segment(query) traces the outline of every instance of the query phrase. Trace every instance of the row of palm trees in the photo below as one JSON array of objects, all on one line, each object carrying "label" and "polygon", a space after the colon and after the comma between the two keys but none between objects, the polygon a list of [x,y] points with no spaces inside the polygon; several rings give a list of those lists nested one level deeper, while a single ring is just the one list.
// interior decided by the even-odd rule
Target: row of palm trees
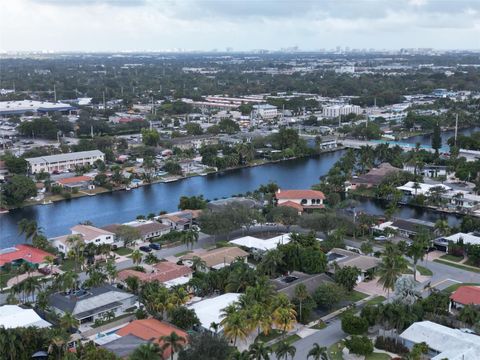
[{"label": "row of palm trees", "polygon": [[[171,360],[175,359],[174,358],[174,354],[182,350],[187,344],[187,340],[173,331],[168,335],[163,336],[156,342],[151,342],[141,345],[130,355],[129,360],[164,360],[164,353],[170,348],[170,356]],[[160,343],[161,345],[157,344]]]},{"label": "row of palm trees", "polygon": [[[286,341],[282,341],[278,343],[273,347],[270,347],[259,341],[250,345],[248,350],[241,352],[237,350],[228,360],[270,360],[270,356],[273,352],[278,360],[286,360],[294,358],[297,350],[294,345]],[[328,348],[320,346],[317,342],[313,346],[307,354],[307,359],[318,360],[329,360],[327,349]]]}]

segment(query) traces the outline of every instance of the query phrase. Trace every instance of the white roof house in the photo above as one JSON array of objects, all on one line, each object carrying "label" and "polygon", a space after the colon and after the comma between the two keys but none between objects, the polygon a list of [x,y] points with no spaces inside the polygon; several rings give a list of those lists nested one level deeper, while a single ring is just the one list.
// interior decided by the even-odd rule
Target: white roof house
[{"label": "white roof house", "polygon": [[415,182],[411,181],[410,181],[405,184],[401,186],[397,187],[397,189],[406,192],[408,192],[413,195],[413,194],[420,195],[420,194],[424,195],[428,195],[430,192],[432,188],[442,188],[446,191],[448,191],[452,189],[452,188],[443,184],[437,184],[435,185],[423,183],[417,183],[418,187],[419,188],[415,189]]},{"label": "white roof house", "polygon": [[465,333],[457,329],[454,329],[428,321],[422,321],[413,324],[399,336],[405,341],[416,344],[417,343],[425,342],[436,355],[431,360],[439,360],[447,358],[450,360],[478,360],[480,352],[480,336]]},{"label": "white roof house", "polygon": [[29,327],[31,326],[41,328],[46,328],[51,326],[51,324],[43,319],[32,309],[24,309],[16,305],[4,305],[0,307],[0,327],[8,328]]},{"label": "white roof house", "polygon": [[464,244],[479,245],[480,245],[480,236],[473,233],[464,233],[461,232],[454,234],[444,238],[445,240],[450,241],[456,243],[461,239],[462,239]]},{"label": "white roof house", "polygon": [[268,251],[274,249],[276,249],[279,244],[286,244],[290,242],[290,234],[284,234],[268,239],[262,239],[251,236],[246,236],[230,241],[230,243],[250,249],[258,251]]},{"label": "white roof house", "polygon": [[235,302],[239,299],[240,295],[239,293],[227,293],[216,297],[207,299],[199,301],[188,306],[188,308],[194,310],[197,316],[200,321],[201,325],[204,329],[209,329],[212,322],[219,324],[222,320],[221,316],[222,309]]}]

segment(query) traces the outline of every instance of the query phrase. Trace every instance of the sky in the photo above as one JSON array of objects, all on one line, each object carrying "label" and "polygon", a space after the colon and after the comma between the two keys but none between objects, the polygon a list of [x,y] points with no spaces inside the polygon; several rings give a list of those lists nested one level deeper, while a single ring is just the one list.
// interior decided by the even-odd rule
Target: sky
[{"label": "sky", "polygon": [[215,49],[222,52],[227,48],[239,51],[258,49],[276,50],[296,46],[303,50],[331,49],[338,46],[359,49],[367,48],[384,49],[415,48],[459,49],[480,49],[480,0],[231,0],[0,0],[0,51],[165,51],[180,50],[209,51]]}]

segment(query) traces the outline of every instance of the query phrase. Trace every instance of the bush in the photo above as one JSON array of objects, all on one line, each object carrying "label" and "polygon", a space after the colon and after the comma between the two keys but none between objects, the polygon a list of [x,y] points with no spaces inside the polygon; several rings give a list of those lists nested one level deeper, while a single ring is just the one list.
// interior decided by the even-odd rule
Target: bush
[{"label": "bush", "polygon": [[409,349],[405,346],[393,338],[379,336],[378,338],[377,336],[375,343],[375,347],[378,349],[387,351],[393,353],[399,354],[401,355],[409,353]]},{"label": "bush", "polygon": [[359,355],[369,355],[373,353],[374,347],[371,340],[368,337],[364,336],[353,336],[349,339],[345,340],[345,344],[346,346],[350,351],[352,353]]},{"label": "bush", "polygon": [[352,335],[360,335],[366,333],[368,329],[369,324],[366,318],[355,316],[353,313],[349,312],[342,317],[341,324],[342,330],[346,333]]}]

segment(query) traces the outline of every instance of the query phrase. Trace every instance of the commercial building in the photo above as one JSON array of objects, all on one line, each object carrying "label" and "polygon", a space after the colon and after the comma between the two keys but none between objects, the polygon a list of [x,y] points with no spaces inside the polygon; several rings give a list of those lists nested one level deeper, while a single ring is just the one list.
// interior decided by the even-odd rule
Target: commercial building
[{"label": "commercial building", "polygon": [[115,317],[123,314],[125,310],[134,306],[137,300],[136,296],[110,285],[105,285],[87,290],[82,289],[68,294],[63,292],[54,294],[49,297],[49,305],[55,312],[61,316],[66,313],[71,313],[81,324],[93,322],[98,319],[103,319],[107,313],[112,312]]},{"label": "commercial building", "polygon": [[89,151],[85,151],[38,157],[25,159],[29,165],[29,170],[32,175],[43,171],[48,173],[61,172],[73,169],[78,166],[94,165],[97,160],[105,161],[105,157],[104,153],[98,150],[93,150]]},{"label": "commercial building", "polygon": [[478,360],[480,352],[480,336],[465,333],[457,329],[453,329],[430,321],[422,321],[413,324],[403,332],[400,336],[405,346],[412,349],[415,344],[424,342],[429,346],[428,356],[433,360],[441,360],[445,359],[454,360]]},{"label": "commercial building", "polygon": [[36,115],[40,115],[48,113],[59,112],[67,114],[77,109],[68,104],[62,103],[56,103],[39,101],[29,100],[23,100],[21,101],[0,101],[0,116],[6,117],[13,115],[23,115],[30,112]]},{"label": "commercial building", "polygon": [[254,105],[253,108],[253,115],[259,117],[263,119],[271,119],[275,118],[278,114],[277,107],[269,104],[261,104],[259,105]]},{"label": "commercial building", "polygon": [[323,116],[329,118],[335,118],[341,116],[345,116],[353,113],[354,114],[358,115],[362,114],[363,111],[361,107],[357,105],[333,105],[331,106],[327,106],[323,108]]}]

